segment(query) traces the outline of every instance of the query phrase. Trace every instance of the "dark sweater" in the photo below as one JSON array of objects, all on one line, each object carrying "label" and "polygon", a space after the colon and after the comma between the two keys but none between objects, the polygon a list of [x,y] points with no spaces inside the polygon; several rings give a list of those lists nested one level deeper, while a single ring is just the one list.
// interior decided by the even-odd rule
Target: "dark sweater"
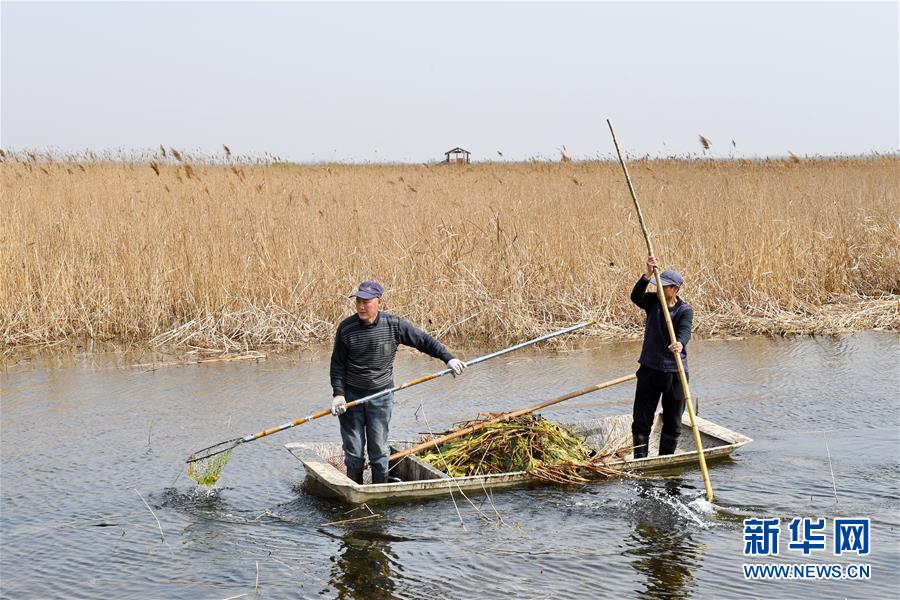
[{"label": "dark sweater", "polygon": [[380,312],[373,324],[367,326],[355,315],[348,317],[338,325],[331,360],[330,377],[334,395],[344,395],[346,386],[369,393],[393,387],[393,363],[398,344],[404,344],[445,362],[454,358],[443,345],[431,336],[400,317],[386,312]]},{"label": "dark sweater", "polygon": [[[671,342],[657,293],[645,293],[650,281],[642,277],[635,285],[631,293],[631,301],[644,310],[647,314],[642,351],[638,362],[642,365],[659,371],[670,372],[678,372],[674,356],[668,348]],[[683,345],[681,356],[683,368],[688,371],[687,354],[686,349],[691,336],[693,309],[678,296],[675,304],[669,310],[677,340]]]}]

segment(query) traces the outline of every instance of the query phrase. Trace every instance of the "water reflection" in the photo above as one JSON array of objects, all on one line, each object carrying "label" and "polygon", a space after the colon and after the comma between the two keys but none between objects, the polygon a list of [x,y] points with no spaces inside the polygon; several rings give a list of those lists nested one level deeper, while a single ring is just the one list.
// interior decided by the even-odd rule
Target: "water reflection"
[{"label": "water reflection", "polygon": [[661,489],[658,482],[638,480],[637,485],[638,500],[632,518],[633,533],[630,543],[635,547],[624,554],[635,558],[630,563],[645,579],[644,587],[639,594],[642,598],[680,599],[690,597],[694,582],[694,572],[702,556],[701,546],[692,540],[692,527],[685,524],[679,508],[687,509],[681,493],[681,483],[676,480],[667,480]]},{"label": "water reflection", "polygon": [[337,592],[337,598],[362,598],[383,599],[394,598],[395,578],[392,572],[393,563],[397,563],[397,556],[392,550],[389,542],[392,538],[386,531],[386,525],[376,520],[365,525],[365,528],[348,528],[340,537],[340,546],[336,555],[331,559],[333,563],[330,585],[323,593]]}]

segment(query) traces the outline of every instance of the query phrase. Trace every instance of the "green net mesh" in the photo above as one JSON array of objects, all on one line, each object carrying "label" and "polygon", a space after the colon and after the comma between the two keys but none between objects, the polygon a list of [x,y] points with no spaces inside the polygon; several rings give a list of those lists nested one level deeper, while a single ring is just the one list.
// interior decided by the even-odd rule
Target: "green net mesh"
[{"label": "green net mesh", "polygon": [[[231,456],[232,449],[210,457],[194,461],[188,463],[187,473],[190,478],[199,484],[209,487],[213,486],[219,479],[224,468]],[[189,460],[195,458],[192,454]]]}]

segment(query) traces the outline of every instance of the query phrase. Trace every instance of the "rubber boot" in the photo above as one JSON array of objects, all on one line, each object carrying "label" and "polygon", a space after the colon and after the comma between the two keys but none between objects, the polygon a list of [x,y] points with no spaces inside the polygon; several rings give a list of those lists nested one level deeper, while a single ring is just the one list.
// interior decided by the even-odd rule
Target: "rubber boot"
[{"label": "rubber boot", "polygon": [[648,451],[649,435],[633,434],[633,445],[635,446],[633,452],[634,459],[646,458],[648,455]]},{"label": "rubber boot", "polygon": [[353,481],[358,484],[363,484],[363,468],[357,469],[347,469],[347,476]]},{"label": "rubber boot", "polygon": [[659,451],[659,456],[674,454],[677,447],[678,440],[678,436],[673,436],[663,433],[660,438]]},{"label": "rubber boot", "polygon": [[387,473],[382,471],[377,471],[373,469],[372,472],[372,483],[374,484],[387,483]]}]

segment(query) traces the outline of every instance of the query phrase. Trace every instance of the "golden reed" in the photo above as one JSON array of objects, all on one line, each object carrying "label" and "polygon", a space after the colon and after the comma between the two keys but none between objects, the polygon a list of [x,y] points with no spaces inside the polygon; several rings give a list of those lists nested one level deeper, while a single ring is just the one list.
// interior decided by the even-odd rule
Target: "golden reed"
[{"label": "golden reed", "polygon": [[[610,338],[637,336],[643,316],[627,301],[630,288],[643,270],[645,246],[618,163],[584,162],[448,165],[254,165],[228,158],[223,165],[170,154],[135,163],[72,158],[58,161],[6,152],[0,163],[0,342],[6,355],[28,347],[67,346],[84,340],[180,350],[199,348],[225,350],[305,348],[330,341],[336,323],[352,309],[346,295],[360,279],[375,278],[386,284],[388,307],[453,344],[499,345],[586,319],[596,319],[593,334]],[[695,308],[698,334],[826,332],[874,328],[898,329],[900,281],[900,157],[858,159],[712,162],[693,160],[631,161],[630,170],[662,265],[679,269],[687,279],[683,295]]]}]

